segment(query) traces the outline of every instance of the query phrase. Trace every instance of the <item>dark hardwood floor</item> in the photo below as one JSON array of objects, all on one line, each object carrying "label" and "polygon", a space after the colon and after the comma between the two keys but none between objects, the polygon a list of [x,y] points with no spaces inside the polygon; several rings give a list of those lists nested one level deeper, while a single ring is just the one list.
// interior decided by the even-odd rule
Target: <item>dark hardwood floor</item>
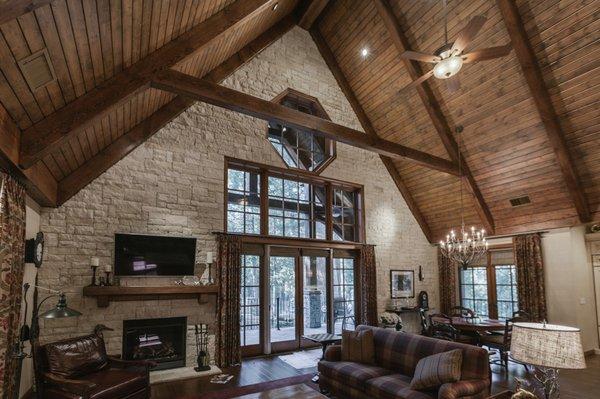
[{"label": "dark hardwood floor", "polygon": [[[225,373],[234,375],[233,379],[226,385],[211,384],[209,377],[153,385],[152,392],[152,399],[174,399],[182,397],[201,397],[202,393],[216,392],[221,390],[244,386],[317,372],[315,368],[310,368],[298,370],[280,360],[277,356],[251,359],[243,361],[242,366],[224,370]],[[595,355],[587,358],[588,369],[583,370],[561,371],[560,379],[561,389],[561,399],[598,399],[600,395],[600,355]],[[492,365],[493,376],[492,393],[497,393],[514,387],[514,377],[523,378],[526,374],[523,366],[511,364],[508,373],[498,366]]]}]

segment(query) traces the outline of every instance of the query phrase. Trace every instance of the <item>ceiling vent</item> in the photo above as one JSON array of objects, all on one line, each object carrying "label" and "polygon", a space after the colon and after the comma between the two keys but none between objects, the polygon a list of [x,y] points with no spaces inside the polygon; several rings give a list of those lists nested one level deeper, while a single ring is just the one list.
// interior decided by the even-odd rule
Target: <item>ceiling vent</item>
[{"label": "ceiling vent", "polygon": [[56,80],[56,76],[46,48],[39,51],[19,61],[18,63],[22,73],[26,80],[31,90],[34,91]]},{"label": "ceiling vent", "polygon": [[512,207],[516,207],[526,205],[531,203],[529,196],[523,196],[521,197],[510,199],[510,202]]}]

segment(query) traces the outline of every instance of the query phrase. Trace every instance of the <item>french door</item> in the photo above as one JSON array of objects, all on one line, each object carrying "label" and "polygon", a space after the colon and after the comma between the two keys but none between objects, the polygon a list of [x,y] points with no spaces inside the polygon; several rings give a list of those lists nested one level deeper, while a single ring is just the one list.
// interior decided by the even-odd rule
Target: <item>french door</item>
[{"label": "french door", "polygon": [[255,255],[247,253],[242,256],[242,268],[240,326],[242,351],[244,356],[249,356],[295,350],[315,346],[313,342],[303,339],[302,336],[311,334],[340,333],[342,328],[349,329],[354,328],[356,302],[354,298],[355,284],[355,266],[354,255],[349,253],[335,254],[333,250],[265,246],[259,250],[254,250]]}]

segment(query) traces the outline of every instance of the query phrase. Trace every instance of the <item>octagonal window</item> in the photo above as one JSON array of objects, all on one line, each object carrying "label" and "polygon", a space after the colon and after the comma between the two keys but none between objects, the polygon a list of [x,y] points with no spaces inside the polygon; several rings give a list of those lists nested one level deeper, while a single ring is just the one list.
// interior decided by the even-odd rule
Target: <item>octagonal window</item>
[{"label": "octagonal window", "polygon": [[[268,139],[288,167],[319,173],[335,158],[335,141],[304,131],[275,122],[268,122]],[[282,105],[311,115],[330,120],[322,106],[316,98],[291,89],[287,89],[273,100]]]}]

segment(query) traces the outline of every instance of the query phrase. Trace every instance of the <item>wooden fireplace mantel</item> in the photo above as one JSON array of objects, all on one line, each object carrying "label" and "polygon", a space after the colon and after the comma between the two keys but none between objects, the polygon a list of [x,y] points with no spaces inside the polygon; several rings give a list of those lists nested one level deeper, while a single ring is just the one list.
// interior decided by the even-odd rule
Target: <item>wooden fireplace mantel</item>
[{"label": "wooden fireplace mantel", "polygon": [[218,293],[218,289],[217,285],[200,286],[188,286],[179,285],[175,286],[146,286],[142,287],[124,286],[87,286],[83,288],[83,295],[87,297],[95,297],[97,301],[97,306],[103,308],[108,307],[111,301],[124,301],[147,300],[170,299],[180,299],[197,298],[199,303],[203,304],[207,303],[206,297],[211,295],[217,297]]}]

